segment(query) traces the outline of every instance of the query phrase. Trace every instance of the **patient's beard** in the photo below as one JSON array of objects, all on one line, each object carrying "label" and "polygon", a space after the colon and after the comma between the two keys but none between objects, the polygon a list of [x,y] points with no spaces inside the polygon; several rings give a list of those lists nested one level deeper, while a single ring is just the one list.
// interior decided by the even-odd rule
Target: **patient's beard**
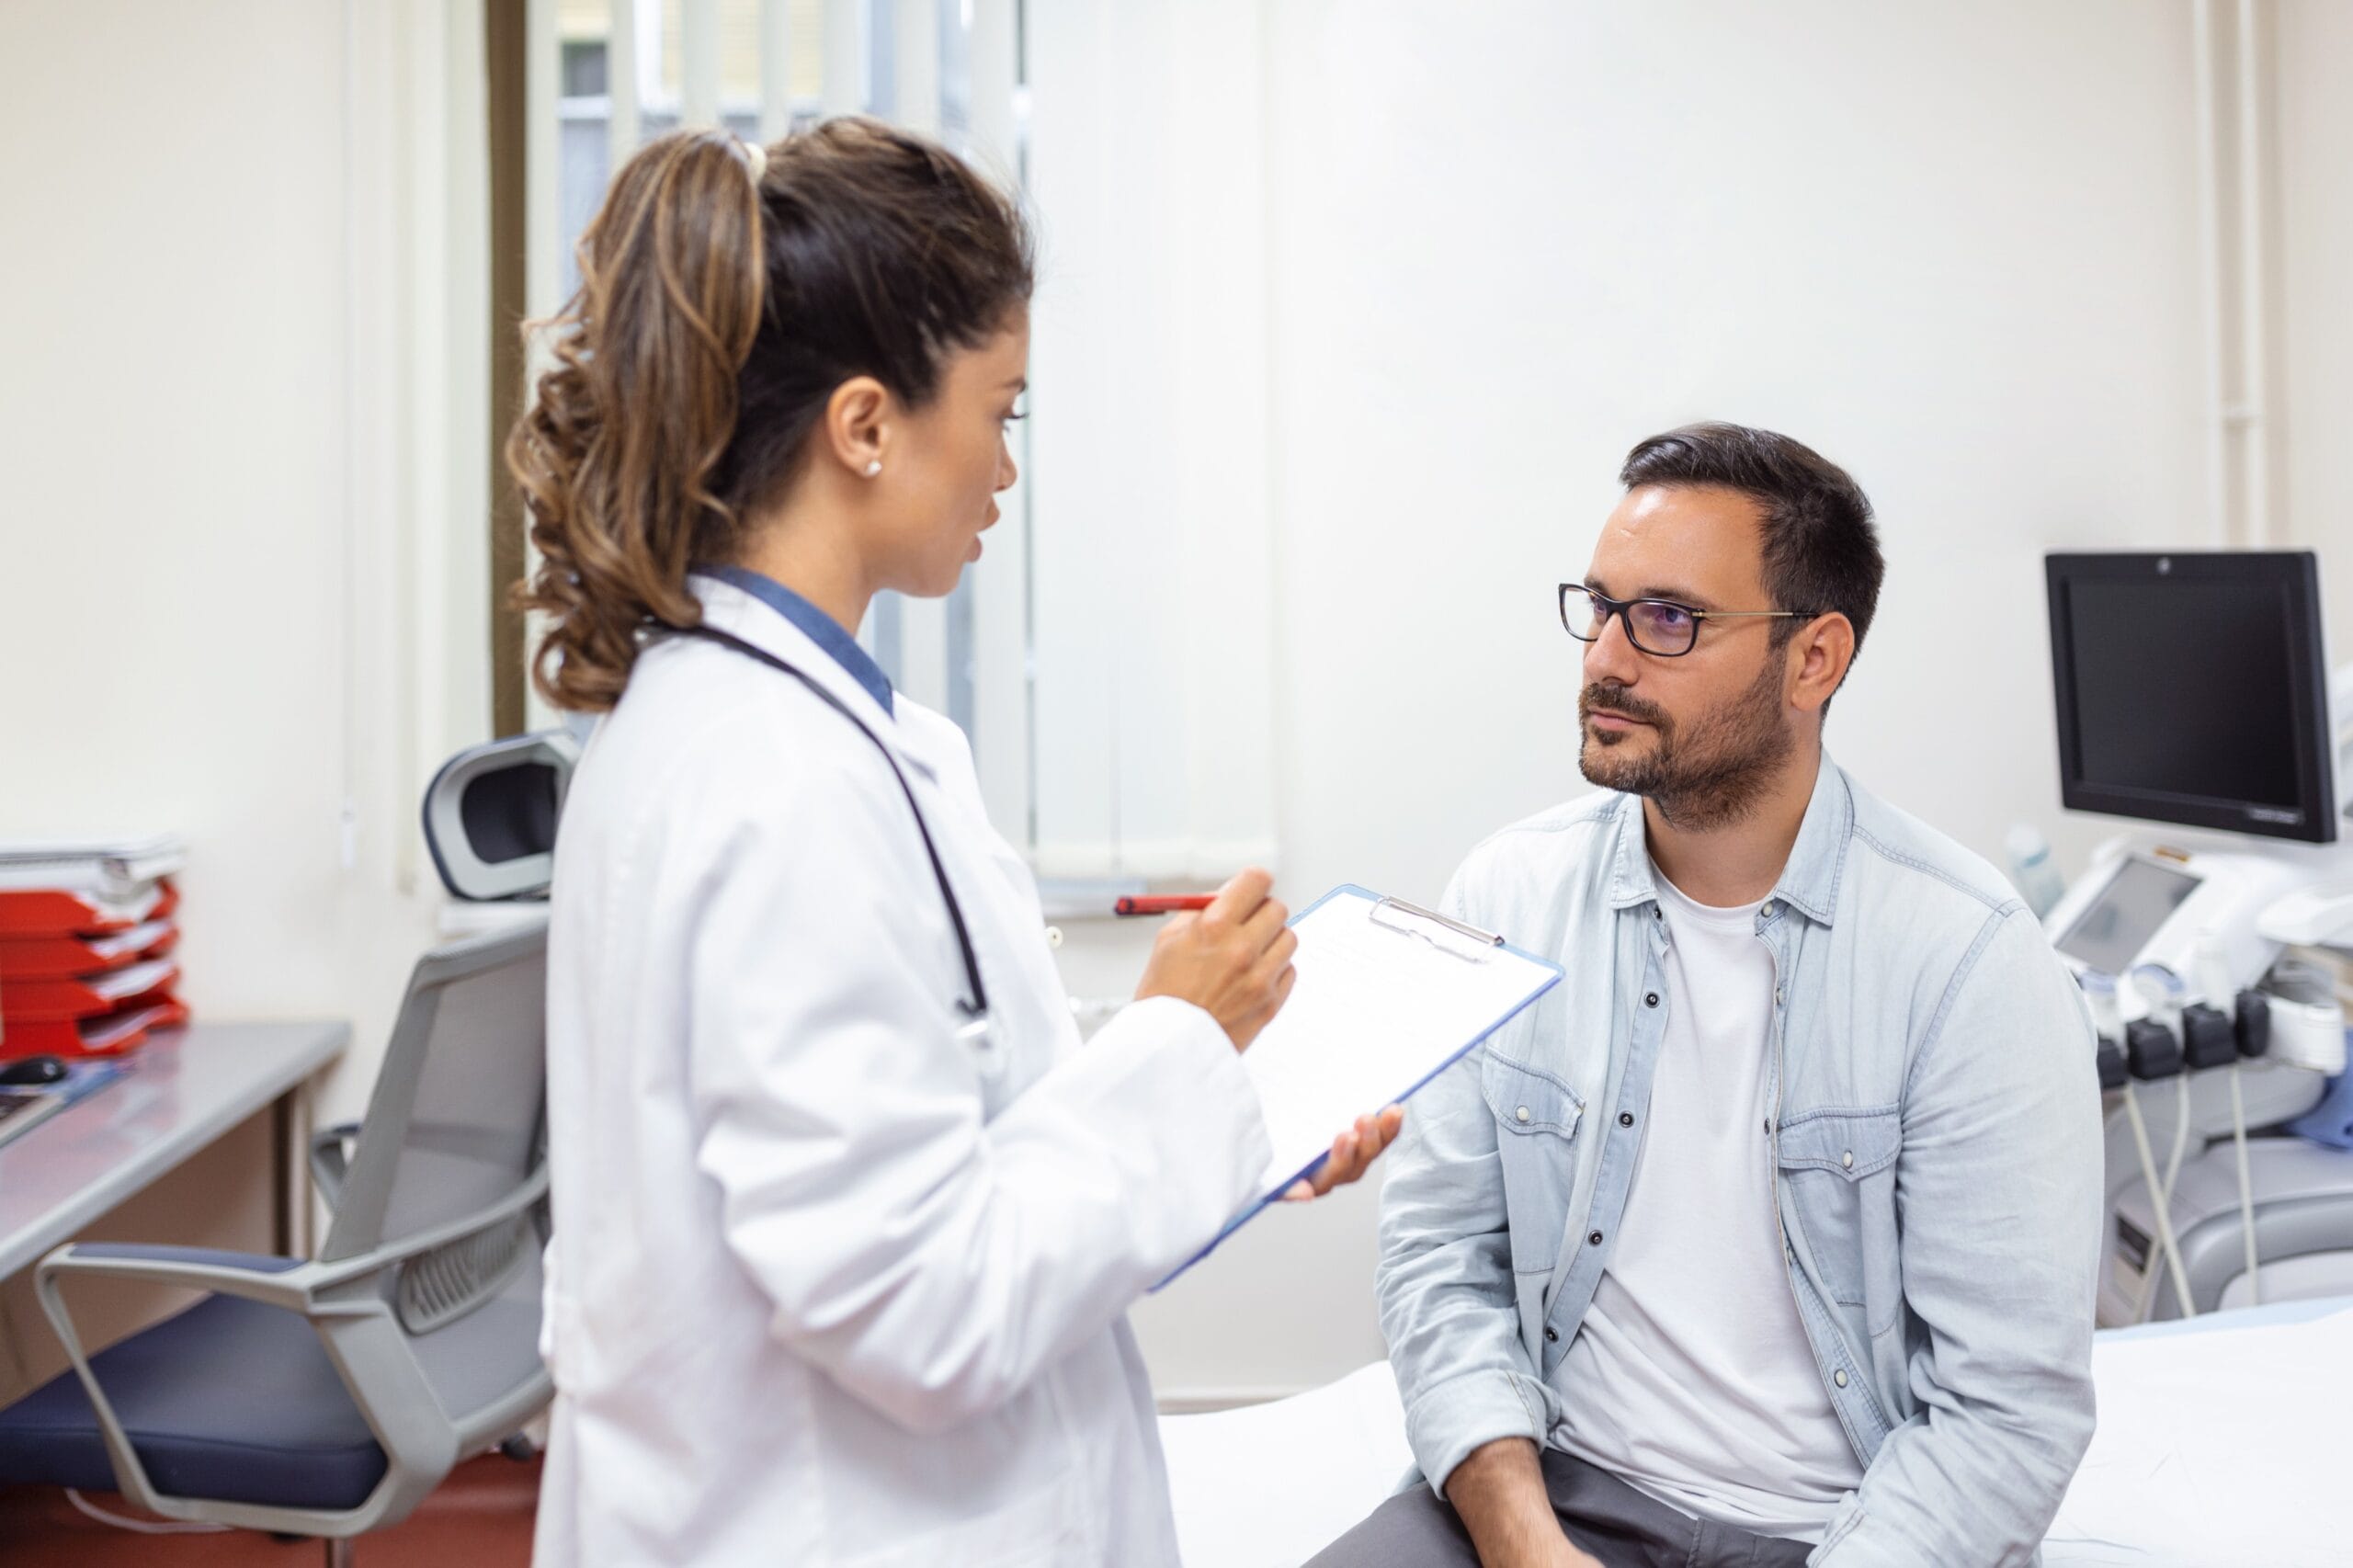
[{"label": "patient's beard", "polygon": [[[1754,812],[1794,747],[1794,739],[1785,720],[1780,692],[1781,661],[1768,657],[1752,686],[1724,704],[1700,715],[1685,729],[1662,710],[1616,685],[1587,686],[1580,699],[1580,771],[1597,786],[1647,798],[1669,825],[1682,831],[1711,831],[1736,824]],[[1584,725],[1586,717],[1595,709],[1608,709],[1652,726],[1653,743],[1646,753],[1634,754],[1627,744],[1639,732],[1606,738]]]}]

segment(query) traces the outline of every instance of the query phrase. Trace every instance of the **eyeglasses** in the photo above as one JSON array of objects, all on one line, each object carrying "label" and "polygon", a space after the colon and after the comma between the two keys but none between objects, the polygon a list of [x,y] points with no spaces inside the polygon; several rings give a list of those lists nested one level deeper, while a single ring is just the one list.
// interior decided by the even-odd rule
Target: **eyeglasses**
[{"label": "eyeglasses", "polygon": [[1597,642],[1612,614],[1621,617],[1630,642],[1639,651],[1657,656],[1679,656],[1689,653],[1696,643],[1701,621],[1718,619],[1812,619],[1818,611],[1735,611],[1704,610],[1655,597],[1617,600],[1582,584],[1569,583],[1559,585],[1560,614],[1564,629],[1580,642]]}]

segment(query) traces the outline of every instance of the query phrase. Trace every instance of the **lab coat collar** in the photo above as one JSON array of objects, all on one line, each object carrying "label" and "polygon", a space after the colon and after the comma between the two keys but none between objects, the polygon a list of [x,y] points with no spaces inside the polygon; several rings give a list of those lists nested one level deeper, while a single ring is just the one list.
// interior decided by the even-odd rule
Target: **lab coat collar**
[{"label": "lab coat collar", "polygon": [[939,767],[921,722],[902,722],[915,718],[904,695],[900,693],[890,710],[878,703],[871,690],[813,638],[773,608],[722,579],[693,572],[687,584],[702,607],[705,624],[734,635],[793,665],[851,710],[900,756],[937,782]]},{"label": "lab coat collar", "polygon": [[[1801,829],[1771,896],[1824,925],[1833,924],[1846,854],[1853,834],[1854,808],[1847,778],[1824,750],[1821,756],[1817,776]],[[1614,908],[1626,909],[1657,899],[1657,890],[1647,846],[1642,798],[1621,794],[1616,804],[1616,841],[1610,899]]]},{"label": "lab coat collar", "polygon": [[823,609],[799,593],[773,578],[738,564],[697,565],[694,572],[727,582],[775,609],[798,627],[872,694],[886,710],[892,710],[892,690],[886,673],[855,638]]}]

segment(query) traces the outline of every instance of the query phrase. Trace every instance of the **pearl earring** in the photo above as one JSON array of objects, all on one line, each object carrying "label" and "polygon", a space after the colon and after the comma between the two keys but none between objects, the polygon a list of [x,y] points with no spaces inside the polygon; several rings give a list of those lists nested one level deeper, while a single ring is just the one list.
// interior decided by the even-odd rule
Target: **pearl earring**
[{"label": "pearl earring", "polygon": [[879,475],[881,471],[882,465],[881,460],[876,459],[870,461],[864,472],[866,477],[871,478]]}]

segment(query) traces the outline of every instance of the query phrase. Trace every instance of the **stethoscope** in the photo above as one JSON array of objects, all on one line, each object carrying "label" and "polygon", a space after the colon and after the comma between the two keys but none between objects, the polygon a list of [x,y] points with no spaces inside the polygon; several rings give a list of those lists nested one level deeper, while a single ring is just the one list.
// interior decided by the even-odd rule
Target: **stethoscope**
[{"label": "stethoscope", "polygon": [[985,988],[967,923],[910,781],[891,747],[844,701],[799,667],[741,637],[704,625],[688,628],[667,628],[660,636],[694,636],[728,648],[795,678],[865,735],[888,762],[913,813],[959,945],[967,977],[969,996],[956,1005],[962,1018],[954,1037],[972,1050],[985,1074],[992,1075],[1002,1069],[1002,1054],[995,1049]]}]

